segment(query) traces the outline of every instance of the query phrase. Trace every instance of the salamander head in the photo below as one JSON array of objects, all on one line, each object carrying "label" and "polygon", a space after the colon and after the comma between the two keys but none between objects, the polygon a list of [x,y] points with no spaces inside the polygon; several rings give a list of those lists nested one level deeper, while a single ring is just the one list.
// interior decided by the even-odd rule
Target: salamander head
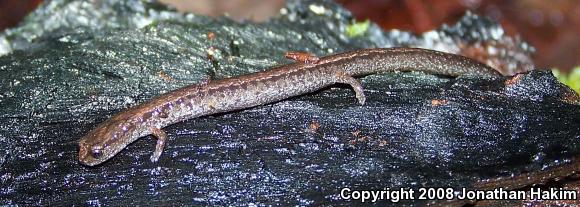
[{"label": "salamander head", "polygon": [[130,136],[131,136],[132,127],[127,127],[124,122],[112,120],[108,120],[86,134],[79,142],[79,161],[83,164],[89,166],[94,166],[102,163],[111,158],[133,141]]}]

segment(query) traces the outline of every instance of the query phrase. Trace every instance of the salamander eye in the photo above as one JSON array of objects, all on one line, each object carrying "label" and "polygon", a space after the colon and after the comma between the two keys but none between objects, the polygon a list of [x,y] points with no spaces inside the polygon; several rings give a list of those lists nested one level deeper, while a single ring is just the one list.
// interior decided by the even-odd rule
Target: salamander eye
[{"label": "salamander eye", "polygon": [[93,157],[98,159],[99,158],[102,156],[102,147],[98,146],[94,146],[91,152],[91,153]]}]

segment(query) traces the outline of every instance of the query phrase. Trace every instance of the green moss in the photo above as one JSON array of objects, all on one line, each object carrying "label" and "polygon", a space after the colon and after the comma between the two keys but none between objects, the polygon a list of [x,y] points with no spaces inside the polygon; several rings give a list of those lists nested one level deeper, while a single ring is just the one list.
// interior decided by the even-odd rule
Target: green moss
[{"label": "green moss", "polygon": [[568,86],[580,94],[580,66],[575,67],[570,73],[566,74],[561,72],[557,69],[553,69],[552,72],[553,73],[555,77],[557,77],[560,82]]},{"label": "green moss", "polygon": [[351,38],[359,36],[361,36],[366,33],[370,25],[370,21],[368,19],[362,22],[356,22],[352,24],[347,26],[346,31],[346,35]]}]

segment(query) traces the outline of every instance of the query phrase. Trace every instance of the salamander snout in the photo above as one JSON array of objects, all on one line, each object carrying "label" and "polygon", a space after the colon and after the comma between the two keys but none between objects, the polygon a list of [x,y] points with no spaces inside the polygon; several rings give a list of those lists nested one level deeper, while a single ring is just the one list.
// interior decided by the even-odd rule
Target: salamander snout
[{"label": "salamander snout", "polygon": [[98,133],[89,133],[79,141],[79,161],[83,164],[89,166],[94,166],[100,164],[108,159],[106,150],[98,139],[95,139],[95,137],[98,137]]},{"label": "salamander snout", "polygon": [[91,155],[89,154],[90,152],[90,146],[89,146],[81,140],[79,143],[79,160],[82,164],[92,166],[88,160],[90,159]]},{"label": "salamander snout", "polygon": [[129,136],[131,131],[129,131],[135,128],[128,128],[124,123],[120,123],[115,120],[111,120],[101,124],[96,128],[92,130],[79,140],[79,154],[78,154],[80,163],[89,166],[94,166],[103,163],[118,153],[132,141]]},{"label": "salamander snout", "polygon": [[100,162],[103,162],[98,159],[102,157],[102,152],[98,150],[95,151],[93,146],[85,142],[85,140],[81,140],[79,143],[79,161],[83,164],[88,166],[92,166],[102,163]]}]

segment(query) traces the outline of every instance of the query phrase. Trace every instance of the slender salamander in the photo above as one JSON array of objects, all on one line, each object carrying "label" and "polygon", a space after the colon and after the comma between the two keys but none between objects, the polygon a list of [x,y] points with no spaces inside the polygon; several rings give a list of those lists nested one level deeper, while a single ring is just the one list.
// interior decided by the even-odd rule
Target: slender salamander
[{"label": "slender salamander", "polygon": [[295,63],[273,68],[269,70],[211,82],[198,85],[190,85],[158,96],[149,101],[122,111],[99,125],[79,140],[79,159],[82,164],[90,166],[98,165],[111,158],[131,143],[144,136],[151,135],[157,138],[157,143],[151,158],[152,163],[158,160],[164,148],[167,136],[162,128],[175,123],[197,117],[247,108],[279,101],[291,97],[319,90],[325,87],[338,83],[350,85],[354,90],[356,97],[361,105],[365,103],[365,97],[362,86],[354,77],[387,71],[419,71],[450,76],[471,75],[491,77],[500,75],[497,71],[484,64],[462,56],[425,49],[411,48],[379,48],[375,49],[365,49],[327,56],[321,58],[303,53],[287,53],[286,58],[295,59]]}]

